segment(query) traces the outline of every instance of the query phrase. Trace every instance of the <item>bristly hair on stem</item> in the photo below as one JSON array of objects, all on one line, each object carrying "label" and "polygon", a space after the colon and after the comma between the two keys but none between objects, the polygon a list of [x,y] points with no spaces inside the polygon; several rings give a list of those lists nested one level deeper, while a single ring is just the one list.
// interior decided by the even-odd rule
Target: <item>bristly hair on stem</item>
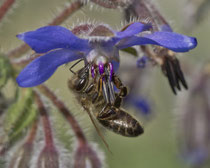
[{"label": "bristly hair on stem", "polygon": [[[38,88],[42,94],[46,96],[55,106],[62,114],[66,119],[70,125],[78,141],[78,147],[76,151],[75,156],[74,168],[82,168],[77,165],[81,165],[82,162],[87,158],[89,159],[92,165],[92,167],[97,168],[101,168],[102,166],[102,162],[100,158],[94,149],[89,145],[87,140],[81,128],[76,120],[69,110],[65,105],[47,86],[42,84],[43,85],[39,85]],[[83,154],[84,155],[78,155],[78,151],[79,153],[82,152]]]},{"label": "bristly hair on stem", "polygon": [[15,0],[5,0],[2,5],[1,7],[0,5],[0,23],[1,21],[10,9],[15,2]]},{"label": "bristly hair on stem", "polygon": [[36,92],[35,93],[35,97],[36,103],[38,107],[38,109],[40,113],[42,120],[43,125],[43,129],[45,133],[45,139],[46,145],[52,146],[54,145],[52,132],[51,127],[50,121],[49,119],[48,112],[44,105],[44,104],[41,99],[40,95]]},{"label": "bristly hair on stem", "polygon": [[52,90],[51,90],[45,85],[39,85],[38,88],[45,96],[51,100],[56,107],[64,116],[67,120],[71,126],[76,136],[76,137],[80,143],[84,143],[84,144],[86,143],[86,139],[84,134],[81,128],[76,120],[69,110],[62,101],[58,99],[58,97],[54,94]]},{"label": "bristly hair on stem", "polygon": [[49,167],[54,168],[59,168],[59,154],[54,143],[53,135],[50,121],[49,117],[48,112],[40,96],[36,91],[35,93],[35,98],[41,117],[43,125],[43,128],[45,136],[45,145],[40,154],[38,160],[37,164],[37,168],[42,167],[44,164],[44,167],[49,168]]},{"label": "bristly hair on stem", "polygon": [[133,0],[89,0],[92,2],[96,3],[96,4],[101,6],[105,8],[115,9],[118,8],[123,8],[127,6],[132,3]]},{"label": "bristly hair on stem", "polygon": [[23,145],[19,148],[18,149],[13,155],[11,161],[9,165],[9,168],[13,168],[18,167],[22,168],[23,167],[30,167],[30,161],[33,155],[34,147],[34,142],[37,132],[38,124],[38,120],[39,119],[35,120],[28,134],[28,136],[26,140]]}]

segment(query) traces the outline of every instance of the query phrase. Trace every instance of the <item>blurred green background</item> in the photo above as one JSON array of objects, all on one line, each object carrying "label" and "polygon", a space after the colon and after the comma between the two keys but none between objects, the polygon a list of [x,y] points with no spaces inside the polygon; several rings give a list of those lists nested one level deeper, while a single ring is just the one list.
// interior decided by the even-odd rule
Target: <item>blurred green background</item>
[{"label": "blurred green background", "polygon": [[[70,76],[68,69],[69,66],[63,66],[56,71],[56,73],[47,81],[47,85],[57,91],[58,95],[62,97],[68,105],[70,109],[72,108],[78,120],[88,120],[86,121],[82,121],[88,128],[87,132],[90,136],[90,140],[98,140],[106,154],[106,163],[111,168],[168,168],[186,168],[188,167],[179,156],[179,151],[177,145],[177,139],[176,135],[177,129],[176,121],[177,117],[177,112],[180,110],[179,103],[187,91],[178,94],[178,96],[174,96],[171,91],[166,78],[162,74],[159,67],[154,67],[151,74],[151,78],[153,78],[150,88],[145,88],[150,91],[148,94],[153,103],[154,117],[148,122],[144,122],[145,134],[137,138],[126,138],[107,131],[105,135],[108,143],[113,154],[111,154],[106,150],[94,131],[87,115],[81,112],[81,108],[74,106],[74,96],[69,91],[66,84],[67,80]],[[67,0],[17,0],[17,5],[0,26],[0,52],[7,52],[22,43],[14,36],[18,33],[36,29],[47,24],[66,4]],[[174,29],[177,32],[197,37],[198,41],[198,46],[195,50],[178,57],[182,60],[196,67],[205,62],[209,57],[210,49],[208,46],[208,41],[210,38],[210,17],[209,13],[201,24],[196,26],[192,32],[183,32],[183,17],[185,13],[185,4],[186,0],[160,0],[156,2],[161,10],[161,13],[171,22]],[[111,25],[114,28],[121,28],[122,12],[118,10],[102,9],[94,5],[91,11],[90,6],[83,8],[65,21],[62,25],[69,28],[79,20],[83,22],[89,20],[101,21]],[[190,80],[187,74],[186,72],[186,80]],[[10,88],[6,88],[8,92],[10,92]],[[78,115],[76,111],[80,111]],[[138,116],[140,121],[142,119]]]}]

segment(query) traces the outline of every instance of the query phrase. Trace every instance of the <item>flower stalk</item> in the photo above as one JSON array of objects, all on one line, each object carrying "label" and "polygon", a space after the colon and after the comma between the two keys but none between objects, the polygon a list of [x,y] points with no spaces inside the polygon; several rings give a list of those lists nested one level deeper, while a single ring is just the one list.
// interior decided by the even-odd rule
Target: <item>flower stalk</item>
[{"label": "flower stalk", "polygon": [[51,124],[49,118],[48,112],[40,96],[36,91],[35,93],[35,97],[38,108],[42,119],[43,127],[45,138],[45,145],[42,151],[39,156],[37,164],[37,168],[41,168],[39,167],[46,168],[50,168],[48,167],[54,168],[58,168],[59,166],[59,154],[55,146],[52,133]]},{"label": "flower stalk", "polygon": [[76,120],[69,110],[61,100],[59,100],[57,96],[45,85],[41,85],[37,87],[39,88],[38,89],[48,98],[52,101],[52,102],[63,115],[67,120],[71,126],[78,140],[81,144],[86,144],[86,139],[84,134],[81,128]]},{"label": "flower stalk", "polygon": [[83,168],[84,167],[86,158],[88,158],[90,161],[93,168],[101,168],[102,164],[100,159],[97,154],[95,150],[94,151],[90,145],[89,145],[83,132],[81,128],[76,120],[69,110],[62,101],[58,99],[58,98],[47,86],[42,84],[43,85],[38,86],[38,88],[41,92],[43,94],[52,101],[52,102],[63,115],[67,120],[71,126],[73,131],[74,131],[76,138],[77,138],[78,146],[76,150],[74,161],[74,168]]},{"label": "flower stalk", "polygon": [[4,17],[8,11],[12,6],[15,2],[15,0],[5,0],[0,8],[0,23],[1,21]]},{"label": "flower stalk", "polygon": [[9,168],[13,168],[18,167],[23,168],[30,167],[30,161],[33,151],[33,144],[35,139],[38,126],[38,120],[35,120],[34,123],[33,123],[28,136],[25,143],[15,152],[12,159],[11,160],[10,165],[9,163]]},{"label": "flower stalk", "polygon": [[47,111],[47,110],[44,105],[42,101],[40,95],[39,97],[38,93],[35,93],[35,97],[38,108],[39,111],[41,116],[45,135],[45,144],[48,146],[54,146],[53,138],[52,133],[51,126],[49,118]]},{"label": "flower stalk", "polygon": [[35,59],[43,55],[44,54],[34,54],[28,58],[22,59],[19,61],[15,61],[11,60],[13,68],[14,67],[23,67],[30,63],[31,62]]},{"label": "flower stalk", "polygon": [[133,1],[131,0],[90,0],[93,2],[98,5],[103,6],[101,7],[113,9],[124,7],[126,6],[131,2]]}]

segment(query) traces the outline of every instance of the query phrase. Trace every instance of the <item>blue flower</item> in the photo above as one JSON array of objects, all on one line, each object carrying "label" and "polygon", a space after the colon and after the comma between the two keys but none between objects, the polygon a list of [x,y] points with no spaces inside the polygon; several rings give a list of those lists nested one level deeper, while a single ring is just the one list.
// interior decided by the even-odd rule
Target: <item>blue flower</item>
[{"label": "blue flower", "polygon": [[115,72],[118,68],[119,64],[119,50],[136,45],[144,45],[149,44],[158,45],[167,48],[176,52],[186,52],[196,47],[197,43],[196,38],[183,35],[172,32],[150,32],[149,30],[152,28],[150,24],[144,24],[139,22],[135,22],[125,27],[123,30],[116,32],[118,31],[111,30],[108,26],[100,25],[90,27],[87,32],[83,33],[84,36],[82,38],[76,36],[77,32],[72,32],[64,27],[58,26],[48,26],[40,28],[34,31],[27,32],[17,35],[18,38],[22,40],[26,43],[37,53],[46,53],[45,55],[41,56],[33,61],[24,68],[16,79],[19,86],[24,87],[32,87],[41,84],[47,80],[56,70],[60,65],[79,59],[83,58],[89,63],[93,62],[96,57],[102,56],[108,60],[108,62],[113,62]]},{"label": "blue flower", "polygon": [[140,68],[145,68],[146,64],[148,60],[148,57],[144,55],[145,56],[143,56],[140,58],[138,58],[137,63],[137,67]]},{"label": "blue flower", "polygon": [[208,149],[204,148],[205,149],[199,148],[194,148],[193,150],[189,151],[183,151],[182,158],[183,159],[191,165],[197,166],[202,165],[204,164],[207,159],[208,161]]},{"label": "blue flower", "polygon": [[147,99],[138,95],[132,94],[129,95],[129,96],[125,98],[125,103],[132,105],[134,108],[135,106],[135,109],[145,116],[147,116],[151,115],[152,112],[150,103],[149,102]]}]

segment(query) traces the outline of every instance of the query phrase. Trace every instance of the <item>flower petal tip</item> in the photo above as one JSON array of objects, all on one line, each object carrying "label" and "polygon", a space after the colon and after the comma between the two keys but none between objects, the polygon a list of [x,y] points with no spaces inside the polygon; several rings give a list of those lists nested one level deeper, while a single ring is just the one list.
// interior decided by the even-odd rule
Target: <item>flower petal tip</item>
[{"label": "flower petal tip", "polygon": [[20,33],[22,34],[17,34],[16,37],[21,40],[24,40],[24,33]]},{"label": "flower petal tip", "polygon": [[24,87],[22,88],[31,87],[33,86],[29,86],[22,81],[20,75],[16,78],[16,81],[19,87]]},{"label": "flower petal tip", "polygon": [[28,75],[24,73],[20,73],[18,77],[17,76],[16,81],[19,87],[25,88],[34,87],[39,85],[45,82],[45,80],[38,79],[34,78],[36,79],[32,78],[26,76]]},{"label": "flower petal tip", "polygon": [[197,45],[197,39],[195,37],[191,37],[190,39],[189,46],[190,49],[194,49]]}]

